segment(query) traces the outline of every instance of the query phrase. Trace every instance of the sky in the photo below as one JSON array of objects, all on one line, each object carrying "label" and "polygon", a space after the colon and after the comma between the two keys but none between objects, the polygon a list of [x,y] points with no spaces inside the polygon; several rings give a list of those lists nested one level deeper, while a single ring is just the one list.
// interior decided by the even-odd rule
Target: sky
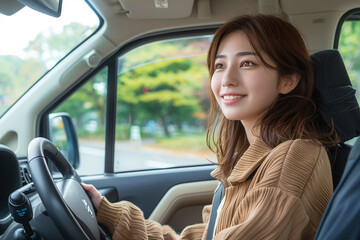
[{"label": "sky", "polygon": [[33,10],[27,7],[22,8],[20,11],[11,16],[0,14],[0,55],[11,55],[24,56],[23,49],[27,46],[29,41],[34,39],[39,32],[47,32],[51,28],[55,31],[61,31],[62,27],[72,22],[78,22],[84,25],[96,26],[98,23],[98,18],[86,4],[83,0],[64,0],[62,11],[60,18],[51,17]]}]

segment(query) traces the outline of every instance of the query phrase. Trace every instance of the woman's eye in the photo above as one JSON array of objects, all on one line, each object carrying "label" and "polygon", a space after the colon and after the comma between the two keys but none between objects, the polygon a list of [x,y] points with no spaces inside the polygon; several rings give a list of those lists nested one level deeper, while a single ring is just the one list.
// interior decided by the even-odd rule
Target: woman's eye
[{"label": "woman's eye", "polygon": [[223,69],[224,67],[224,65],[219,63],[218,63],[216,64],[215,65],[215,69]]},{"label": "woman's eye", "polygon": [[250,61],[249,61],[245,61],[241,63],[241,67],[248,67],[256,65],[252,62]]}]

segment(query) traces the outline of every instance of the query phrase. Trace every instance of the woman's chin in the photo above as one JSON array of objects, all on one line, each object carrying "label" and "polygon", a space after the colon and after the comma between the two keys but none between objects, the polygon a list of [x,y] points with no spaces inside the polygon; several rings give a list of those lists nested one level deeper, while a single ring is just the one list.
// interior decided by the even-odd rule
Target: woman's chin
[{"label": "woman's chin", "polygon": [[239,118],[240,117],[233,114],[224,114],[225,118],[229,120],[235,121],[238,120],[242,120]]}]

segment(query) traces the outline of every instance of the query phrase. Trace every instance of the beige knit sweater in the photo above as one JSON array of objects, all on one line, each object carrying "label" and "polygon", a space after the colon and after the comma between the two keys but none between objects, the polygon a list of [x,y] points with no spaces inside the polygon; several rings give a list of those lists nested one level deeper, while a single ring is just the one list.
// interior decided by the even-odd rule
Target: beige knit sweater
[{"label": "beige knit sweater", "polygon": [[[325,149],[318,143],[308,140],[295,140],[287,141],[272,149],[257,138],[240,159],[230,175],[225,177],[218,168],[212,172],[212,176],[222,181],[226,188],[224,205],[220,213],[214,239],[294,239],[313,239],[318,225],[328,202],[332,194],[332,182],[330,165]],[[185,228],[179,237],[169,226],[162,226],[156,222],[144,219],[142,211],[130,202],[124,201],[112,203],[103,198],[99,208],[97,218],[112,234],[114,239],[187,239],[192,240],[199,239],[206,239],[207,225],[212,206],[205,207],[203,211],[203,223],[192,225]],[[255,174],[252,178],[248,177],[256,170]]]}]

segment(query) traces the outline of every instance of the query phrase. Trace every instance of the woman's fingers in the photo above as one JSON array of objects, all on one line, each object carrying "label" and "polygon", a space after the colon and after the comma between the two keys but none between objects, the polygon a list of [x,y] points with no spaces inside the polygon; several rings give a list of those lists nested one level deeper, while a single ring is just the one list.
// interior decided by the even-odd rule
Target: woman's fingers
[{"label": "woman's fingers", "polygon": [[99,208],[102,197],[101,195],[93,185],[81,183],[81,184],[84,189],[88,194],[91,199],[92,202],[95,208],[97,209]]}]

